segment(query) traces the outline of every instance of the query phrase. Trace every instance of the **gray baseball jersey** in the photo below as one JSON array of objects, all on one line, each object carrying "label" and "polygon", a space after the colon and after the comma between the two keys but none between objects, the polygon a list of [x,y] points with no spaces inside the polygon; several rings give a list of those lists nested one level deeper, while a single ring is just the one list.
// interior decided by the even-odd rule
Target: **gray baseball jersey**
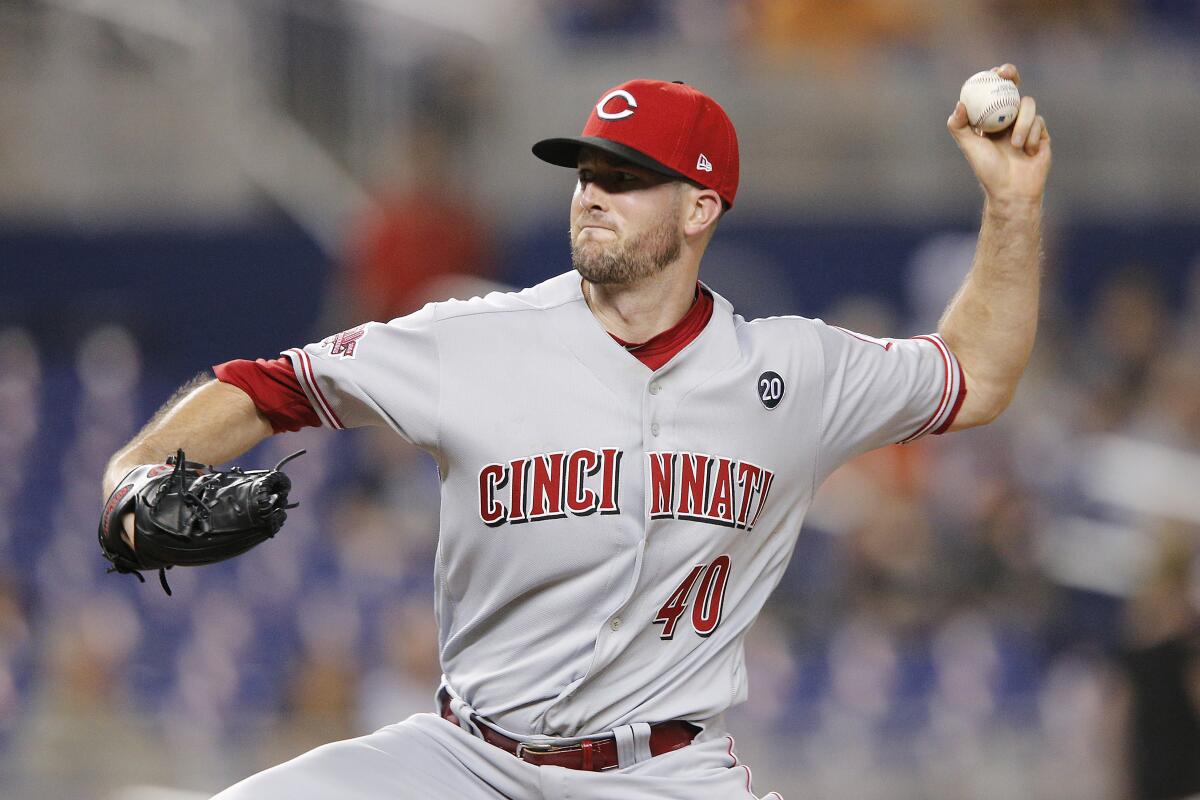
[{"label": "gray baseball jersey", "polygon": [[496,727],[517,737],[574,737],[671,719],[709,720],[747,696],[742,640],[784,571],[815,489],[840,463],[873,447],[914,439],[948,424],[962,395],[962,373],[946,345],[935,335],[903,340],[876,340],[798,316],[744,321],[719,294],[706,329],[663,367],[653,373],[607,334],[584,302],[579,275],[572,271],[521,292],[433,304],[389,323],[370,323],[287,353],[314,409],[330,428],[383,424],[435,455],[441,478],[441,529],[436,561],[436,606],[446,687]]}]

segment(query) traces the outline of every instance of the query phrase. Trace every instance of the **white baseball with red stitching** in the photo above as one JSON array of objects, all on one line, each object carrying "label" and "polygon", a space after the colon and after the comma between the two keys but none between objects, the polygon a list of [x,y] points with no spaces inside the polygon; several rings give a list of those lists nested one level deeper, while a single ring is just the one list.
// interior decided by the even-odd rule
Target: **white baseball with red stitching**
[{"label": "white baseball with red stitching", "polygon": [[1020,102],[1020,95],[1015,83],[993,71],[989,70],[973,74],[962,86],[959,98],[966,108],[970,125],[976,130],[985,133],[999,132],[1010,126],[1016,118]]}]

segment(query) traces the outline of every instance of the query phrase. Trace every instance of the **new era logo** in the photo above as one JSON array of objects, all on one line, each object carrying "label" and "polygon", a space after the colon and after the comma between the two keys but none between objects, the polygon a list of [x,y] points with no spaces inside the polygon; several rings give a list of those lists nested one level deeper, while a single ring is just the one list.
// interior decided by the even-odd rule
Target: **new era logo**
[{"label": "new era logo", "polygon": [[713,167],[711,163],[702,152],[699,156],[696,167],[697,170],[709,172],[713,172]]}]

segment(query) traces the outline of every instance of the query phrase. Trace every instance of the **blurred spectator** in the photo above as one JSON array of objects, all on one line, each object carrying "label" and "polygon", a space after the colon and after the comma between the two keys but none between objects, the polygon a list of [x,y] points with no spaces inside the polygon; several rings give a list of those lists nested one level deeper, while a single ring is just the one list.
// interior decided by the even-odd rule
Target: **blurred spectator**
[{"label": "blurred spectator", "polygon": [[1135,409],[1130,413],[1127,430],[1131,435],[1151,441],[1200,452],[1200,359],[1192,347],[1171,348],[1168,344],[1149,361],[1149,370]]},{"label": "blurred spectator", "polygon": [[83,400],[78,406],[79,426],[84,429],[93,426],[102,428],[122,445],[132,432],[137,406],[137,392],[142,370],[142,360],[138,343],[127,329],[118,325],[103,325],[89,332],[80,343],[76,352],[76,371],[79,378]]},{"label": "blurred spectator", "polygon": [[897,697],[900,658],[895,639],[867,613],[851,619],[836,631],[830,642],[828,655],[829,689],[821,705],[819,726],[807,740],[807,765],[816,788],[811,794],[821,797],[883,798],[894,794],[894,786],[890,786],[887,754],[893,749],[879,738],[885,718],[893,710]]},{"label": "blurred spectator", "polygon": [[427,592],[418,592],[392,603],[378,615],[375,667],[366,673],[357,702],[357,717],[361,731],[371,731],[402,720],[413,714],[432,711],[434,698],[441,676],[436,625],[431,599]]},{"label": "blurred spectator", "polygon": [[1060,35],[1072,34],[1106,37],[1116,37],[1128,34],[1134,22],[1131,12],[1139,0],[1058,0],[1052,4],[1037,0],[988,0],[987,9],[995,22],[1017,34],[1045,34],[1048,30]]},{"label": "blurred spectator", "polygon": [[[38,421],[38,397],[41,386],[42,372],[38,350],[33,336],[21,328],[0,329],[0,449],[0,455],[7,464],[17,463],[24,454],[24,449],[37,433]],[[0,487],[7,487],[13,475],[9,473],[0,477]]]},{"label": "blurred spectator", "polygon": [[856,66],[880,48],[888,46],[919,46],[925,43],[934,29],[937,7],[921,0],[748,0],[748,33],[767,53],[782,56],[802,55],[836,69]]},{"label": "blurred spectator", "polygon": [[[978,238],[974,233],[942,232],[933,235],[919,245],[910,257],[907,271],[906,292],[910,304],[913,309],[912,333],[934,331],[946,307],[946,298],[954,295],[962,284],[973,263]],[[872,335],[897,335],[893,333]]]},{"label": "blurred spectator", "polygon": [[1086,323],[1087,332],[1076,341],[1075,367],[1093,397],[1091,416],[1094,429],[1111,430],[1121,426],[1132,412],[1135,404],[1142,395],[1155,357],[1162,349],[1171,316],[1155,278],[1156,271],[1145,267],[1130,266],[1112,274],[1100,287],[1093,300]]},{"label": "blurred spectator", "polygon": [[356,438],[359,463],[355,465],[355,479],[339,490],[331,505],[333,556],[340,581],[347,591],[372,609],[414,587],[427,588],[433,571],[434,553],[437,547],[440,488],[436,466],[427,455],[398,437],[373,435],[374,431],[365,431]]},{"label": "blurred spectator", "polygon": [[0,464],[8,465],[7,469],[0,470],[0,553],[13,557],[14,516],[3,512],[12,507],[14,499],[18,497],[27,474],[25,469],[32,445],[39,433],[42,387],[42,366],[35,338],[24,329],[15,327],[0,330]]},{"label": "blurred spectator", "polygon": [[1200,537],[1197,530],[1177,525],[1166,527],[1161,535],[1158,565],[1130,604],[1126,620],[1126,649],[1121,664],[1124,678],[1120,695],[1126,712],[1124,736],[1132,797],[1138,800],[1175,800],[1200,794],[1200,610],[1196,603],[1200,572]]},{"label": "blurred spectator", "polygon": [[41,644],[46,649],[41,664],[44,671],[31,710],[15,743],[7,769],[28,792],[24,796],[101,798],[118,787],[137,782],[164,782],[170,780],[170,760],[163,759],[146,717],[139,715],[129,696],[126,679],[129,656],[141,637],[143,627],[129,602],[120,596],[110,592],[81,599],[69,613],[51,620]]},{"label": "blurred spectator", "polygon": [[21,671],[28,668],[30,653],[30,628],[26,610],[17,592],[17,587],[13,580],[6,575],[0,575],[0,737],[5,737],[12,732],[21,710],[21,700],[18,683]]},{"label": "blurred spectator", "polygon": [[[477,129],[486,106],[488,65],[482,61],[477,47],[472,44],[444,44],[417,61],[408,74],[412,87],[412,99],[407,120],[417,138],[437,137],[442,145],[440,155],[456,164]],[[438,155],[438,143],[418,143],[413,154]],[[452,175],[461,175],[447,164],[442,168]],[[427,165],[412,163],[414,168],[421,169]]]},{"label": "blurred spectator", "polygon": [[[788,632],[773,610],[764,610],[748,634],[745,643],[747,655],[747,683],[752,687],[747,702],[730,710],[730,718],[736,720],[745,720],[744,729],[769,732],[777,730],[786,719],[789,709],[781,700],[792,695],[798,671],[796,660],[790,649]],[[733,728],[738,728],[737,722],[732,722]]]},{"label": "blurred spectator", "polygon": [[870,510],[862,524],[853,531],[847,545],[850,549],[849,587],[854,609],[898,632],[910,632],[930,622],[944,601],[944,582],[938,578],[944,566],[937,561],[933,532],[923,508],[900,496],[886,494]]},{"label": "blurred spectator", "polygon": [[674,32],[681,43],[708,46],[717,45],[731,49],[744,38],[744,31],[748,23],[748,17],[745,0],[669,0],[666,8],[670,17],[665,27]]},{"label": "blurred spectator", "polygon": [[1035,776],[1034,792],[1041,797],[1069,800],[1093,800],[1113,795],[1114,771],[1112,757],[1112,717],[1107,703],[1106,690],[1111,680],[1112,666],[1096,648],[1086,646],[1063,652],[1049,667],[1038,699],[1041,727],[1041,740],[1028,768]]},{"label": "blurred spectator", "polygon": [[956,615],[936,632],[931,647],[934,681],[930,701],[928,729],[920,746],[928,749],[925,779],[938,796],[976,796],[985,782],[981,773],[991,760],[989,750],[993,738],[1000,699],[1001,655],[995,632],[985,616],[968,611]]},{"label": "blurred spectator", "polygon": [[376,601],[394,594],[417,562],[432,569],[432,559],[413,558],[415,549],[423,556],[429,551],[414,546],[430,536],[431,531],[419,529],[409,522],[415,517],[401,508],[384,503],[371,487],[354,485],[336,499],[332,515],[337,521],[333,543],[338,571],[345,586],[357,596],[369,601]]},{"label": "blurred spectator", "polygon": [[327,588],[312,589],[296,610],[301,647],[282,679],[284,683],[281,724],[257,755],[261,768],[282,762],[325,743],[345,739],[368,732],[360,729],[355,718],[356,702],[361,678],[358,651],[361,634],[361,621],[358,610],[344,594]]},{"label": "blurred spectator", "polygon": [[353,311],[339,314],[343,321],[386,320],[412,312],[431,299],[443,299],[434,284],[459,276],[491,276],[493,268],[489,253],[487,220],[475,209],[469,192],[453,185],[447,165],[453,149],[440,126],[431,125],[414,132],[405,164],[412,172],[411,180],[398,188],[385,188],[380,192],[378,209],[360,222],[351,235],[350,254],[346,274]]},{"label": "blurred spectator", "polygon": [[[879,298],[860,295],[851,295],[841,300],[823,316],[827,321],[852,331],[879,338],[895,337],[900,335],[897,316],[893,307]],[[936,330],[936,325],[922,330],[931,331]]]},{"label": "blurred spectator", "polygon": [[447,284],[460,279],[491,278],[495,268],[490,252],[492,235],[488,219],[478,207],[475,176],[464,174],[463,166],[485,102],[486,68],[475,53],[445,47],[420,60],[405,73],[410,96],[400,150],[380,154],[378,171],[368,182],[377,205],[349,231],[345,286],[335,286],[333,302],[347,302],[351,308],[337,309],[326,323],[331,330],[366,320],[386,320],[412,312],[430,300],[440,300],[462,292],[463,286]]},{"label": "blurred spectator", "polygon": [[934,665],[935,679],[933,704],[940,712],[943,721],[951,719],[967,724],[963,726],[949,725],[957,728],[977,726],[989,720],[996,710],[1000,686],[1000,661],[999,644],[990,621],[983,615],[966,610],[949,620],[936,632],[931,648]]},{"label": "blurred spectator", "polygon": [[360,676],[354,660],[345,652],[321,648],[306,652],[292,665],[284,700],[282,722],[257,755],[261,769],[279,763],[326,743],[353,737],[369,732],[359,728],[354,717],[355,702]]}]

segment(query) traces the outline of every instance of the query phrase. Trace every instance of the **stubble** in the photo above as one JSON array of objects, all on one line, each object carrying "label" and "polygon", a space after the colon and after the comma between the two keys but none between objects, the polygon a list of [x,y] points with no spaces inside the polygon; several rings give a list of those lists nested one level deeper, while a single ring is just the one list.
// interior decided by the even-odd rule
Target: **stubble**
[{"label": "stubble", "polygon": [[665,210],[655,223],[631,239],[619,244],[591,241],[577,245],[572,230],[572,264],[581,276],[592,284],[603,285],[621,285],[634,283],[660,272],[680,256],[683,238],[677,219],[677,204]]}]

